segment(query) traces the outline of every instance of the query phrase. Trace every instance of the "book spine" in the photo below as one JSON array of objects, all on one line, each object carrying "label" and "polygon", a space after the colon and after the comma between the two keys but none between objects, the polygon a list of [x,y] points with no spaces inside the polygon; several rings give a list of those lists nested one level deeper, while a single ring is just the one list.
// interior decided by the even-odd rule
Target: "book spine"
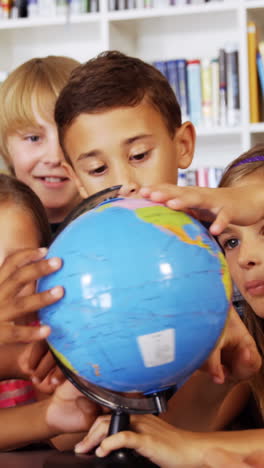
[{"label": "book spine", "polygon": [[190,61],[187,61],[187,75],[188,95],[189,107],[190,119],[195,126],[201,125],[202,119],[201,96],[201,79],[200,60],[194,60]]},{"label": "book spine", "polygon": [[229,126],[235,126],[239,124],[240,120],[240,108],[239,85],[239,74],[238,55],[238,51],[235,46],[230,45],[226,47],[226,61],[227,83],[227,122]]},{"label": "book spine", "polygon": [[262,96],[263,99],[264,97],[264,66],[261,54],[258,51],[257,53],[257,66],[258,74],[260,85]]},{"label": "book spine", "polygon": [[219,124],[219,115],[220,111],[219,106],[220,106],[219,97],[219,63],[218,59],[212,59],[211,62],[211,66],[212,88],[212,122],[213,126],[218,126]]},{"label": "book spine", "polygon": [[179,85],[179,102],[181,109],[183,122],[187,120],[188,120],[189,116],[188,101],[187,77],[186,61],[185,59],[177,59],[176,62],[177,69],[177,73]]},{"label": "book spine", "polygon": [[249,21],[247,29],[248,47],[248,61],[249,83],[250,109],[250,120],[252,123],[256,123],[260,121],[260,114],[258,92],[258,87],[257,68],[256,61],[257,49],[256,26],[253,21]]},{"label": "book spine", "polygon": [[212,125],[212,83],[211,70],[210,61],[207,59],[203,59],[201,63],[201,75],[202,97],[202,110],[203,122],[204,126],[208,127]]},{"label": "book spine", "polygon": [[156,68],[168,79],[167,66],[167,65],[166,61],[155,61],[154,63],[153,61],[153,66]]},{"label": "book spine", "polygon": [[226,56],[225,51],[224,49],[220,49],[219,54],[219,99],[220,103],[219,110],[220,110],[219,117],[219,122],[221,126],[225,126],[227,122],[227,89],[226,68]]},{"label": "book spine", "polygon": [[167,76],[167,78],[176,96],[178,101],[179,101],[179,84],[177,70],[177,65],[175,60],[169,60],[167,61],[166,62],[166,67],[165,76]]}]

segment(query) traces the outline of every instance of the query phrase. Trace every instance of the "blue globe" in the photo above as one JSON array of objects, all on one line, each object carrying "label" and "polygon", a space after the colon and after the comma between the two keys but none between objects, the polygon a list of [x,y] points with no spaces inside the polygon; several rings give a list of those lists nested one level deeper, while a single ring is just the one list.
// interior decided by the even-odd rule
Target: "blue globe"
[{"label": "blue globe", "polygon": [[59,302],[42,309],[39,314],[41,322],[50,326],[52,331],[48,341],[57,358],[77,376],[106,389],[121,392],[138,392],[149,393],[167,388],[179,383],[200,367],[215,346],[223,330],[230,306],[231,294],[231,281],[224,257],[218,245],[202,224],[187,214],[174,211],[162,205],[139,199],[115,199],[103,203],[71,222],[58,236],[50,247],[48,257],[57,256],[63,258],[63,266],[61,270],[39,281],[38,290],[42,291],[60,284],[65,288],[65,295]]}]

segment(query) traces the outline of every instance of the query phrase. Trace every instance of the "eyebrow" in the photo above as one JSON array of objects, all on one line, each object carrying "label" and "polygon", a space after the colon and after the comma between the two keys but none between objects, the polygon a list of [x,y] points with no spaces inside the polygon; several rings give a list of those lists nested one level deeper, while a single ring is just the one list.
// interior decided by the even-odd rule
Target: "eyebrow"
[{"label": "eyebrow", "polygon": [[[141,134],[128,138],[122,142],[123,147],[124,146],[128,146],[136,142],[145,138],[149,138],[152,137],[152,134]],[[102,151],[98,149],[95,149],[88,152],[80,154],[77,160],[78,161],[85,159],[94,157],[98,157],[101,153],[102,155]]]},{"label": "eyebrow", "polygon": [[226,228],[217,236],[218,238],[222,235],[224,234],[228,234],[233,233],[234,229],[233,231],[233,228],[228,227]]}]

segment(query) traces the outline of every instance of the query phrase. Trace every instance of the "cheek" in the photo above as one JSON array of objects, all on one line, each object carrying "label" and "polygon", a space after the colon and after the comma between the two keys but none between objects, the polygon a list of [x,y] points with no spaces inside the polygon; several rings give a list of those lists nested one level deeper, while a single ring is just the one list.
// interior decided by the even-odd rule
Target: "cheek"
[{"label": "cheek", "polygon": [[26,148],[26,146],[19,143],[16,144],[10,145],[9,153],[11,162],[13,166],[16,176],[22,180],[23,180],[23,175],[27,174],[33,168],[36,163],[36,158],[33,156],[31,148]]}]

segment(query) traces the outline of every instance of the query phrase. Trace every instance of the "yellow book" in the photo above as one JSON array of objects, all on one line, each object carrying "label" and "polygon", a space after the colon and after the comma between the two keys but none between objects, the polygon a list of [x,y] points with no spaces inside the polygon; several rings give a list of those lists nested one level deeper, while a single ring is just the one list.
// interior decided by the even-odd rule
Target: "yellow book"
[{"label": "yellow book", "polygon": [[249,87],[250,109],[250,123],[256,123],[260,121],[260,113],[259,92],[259,88],[257,72],[257,64],[256,60],[257,48],[257,34],[256,25],[253,21],[249,21],[247,29],[248,45],[248,60],[249,82]]}]

